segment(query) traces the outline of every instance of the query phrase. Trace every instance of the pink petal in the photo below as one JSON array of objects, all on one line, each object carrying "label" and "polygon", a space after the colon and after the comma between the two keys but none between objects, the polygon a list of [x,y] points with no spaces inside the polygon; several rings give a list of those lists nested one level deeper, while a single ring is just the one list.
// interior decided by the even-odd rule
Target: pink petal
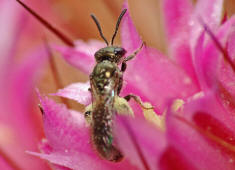
[{"label": "pink petal", "polygon": [[76,50],[77,50],[82,52],[89,56],[92,56],[94,59],[94,56],[95,52],[99,50],[99,49],[104,47],[107,45],[103,42],[98,40],[93,39],[89,39],[91,40],[88,40],[88,42],[85,42],[81,40],[76,40],[75,42],[76,48],[75,46]]},{"label": "pink petal", "polygon": [[[200,67],[198,64],[197,66],[198,68],[196,69],[201,69],[203,74],[200,81],[202,80],[201,84],[206,84],[201,86],[203,90],[214,88],[217,83],[216,84],[217,79],[216,81],[217,76],[216,76],[218,72],[219,60],[220,53],[217,49],[217,47],[215,47],[214,42],[209,41],[211,42],[203,49],[202,54],[198,54],[202,56],[196,56],[198,57],[197,60],[201,60]],[[203,44],[204,43],[200,44],[203,45]],[[200,75],[199,76],[200,78]]]},{"label": "pink petal", "polygon": [[164,170],[176,170],[180,169],[185,170],[197,170],[193,164],[191,161],[190,163],[188,159],[187,161],[187,157],[186,157],[180,152],[178,148],[172,146],[168,146],[163,153],[159,161],[159,169]]},{"label": "pink petal", "polygon": [[203,30],[203,29],[200,22],[198,22],[199,17],[200,18],[214,31],[217,29],[220,24],[220,23],[222,16],[223,4],[223,0],[199,0],[196,5],[194,13],[194,17],[193,15],[190,24],[192,28],[191,29],[191,39],[190,37],[191,44],[191,48],[194,49],[195,45],[197,42],[198,37],[199,37]]},{"label": "pink petal", "polygon": [[[224,132],[225,134],[226,132],[226,128],[231,131],[235,135],[234,131],[235,127],[235,117],[224,108],[220,103],[218,99],[218,96],[212,92],[211,91],[207,93],[206,93],[204,97],[201,98],[191,102],[184,107],[184,113],[187,113],[183,116],[185,116],[190,119],[195,121],[197,114],[200,115],[200,113],[207,113],[211,118],[211,120],[213,119],[218,120],[218,123],[221,122],[221,125],[216,127],[218,128],[222,128],[223,125],[225,127]],[[201,121],[209,121],[206,123],[214,123],[212,122],[208,122],[210,121],[209,119],[205,119]],[[234,139],[230,141],[233,142],[231,141],[235,140],[235,137]],[[219,129],[218,130],[219,133]]]},{"label": "pink petal", "polygon": [[125,1],[124,2],[123,8],[127,9],[127,11],[124,16],[122,20],[121,29],[121,33],[122,47],[126,49],[127,51],[127,55],[131,53],[138,48],[139,48],[142,42],[142,41],[139,36],[135,27],[132,20],[131,19],[129,11],[128,3],[129,2]]},{"label": "pink petal", "polygon": [[190,0],[164,0],[163,3],[163,8],[167,37],[171,44],[172,41],[180,40],[180,36],[184,36],[183,37],[184,40],[188,34],[189,30],[189,20],[191,16],[193,10],[192,8],[192,4]]},{"label": "pink petal", "polygon": [[[221,53],[215,45],[215,42],[210,39],[209,40],[211,41],[205,42],[204,38],[201,37],[198,41],[197,44],[195,53],[195,68],[197,72],[201,86],[203,89],[215,87],[217,85],[218,75],[219,72],[219,80],[222,82],[227,82],[225,78],[230,76],[229,75],[233,74],[231,69],[229,65],[224,66],[224,64],[221,65],[220,60]],[[233,17],[222,25],[219,29],[217,33],[215,35],[219,42],[225,47],[225,45],[224,45],[228,38],[232,30],[233,31],[234,30],[233,25],[235,21],[235,18]],[[229,78],[228,79],[228,81],[232,82],[234,80]],[[204,44],[207,43],[206,45]],[[222,61],[224,60],[223,58]],[[233,77],[232,75],[231,78]]]},{"label": "pink petal", "polygon": [[0,155],[0,165],[1,169],[6,170],[14,170],[14,167],[13,166],[9,164],[10,163],[6,161],[4,157]]},{"label": "pink petal", "polygon": [[[132,93],[141,96],[142,100],[149,101],[157,108],[158,113],[162,113],[165,107],[164,106],[165,100],[168,98],[175,97],[184,98],[189,96],[193,94],[197,90],[197,86],[192,82],[192,80],[185,72],[170,61],[166,57],[156,50],[144,47],[138,55],[132,60],[127,63],[127,70],[124,74],[124,78],[127,82],[126,88],[123,88],[123,94]],[[130,52],[132,52],[138,48],[141,44],[141,40],[135,28],[131,19],[128,11],[127,11],[122,21],[122,25],[121,34],[123,46]],[[128,8],[127,2],[124,3],[124,8]]]},{"label": "pink petal", "polygon": [[[26,109],[28,107],[28,103],[26,102],[31,102],[32,98],[28,98],[32,96],[32,92],[35,86],[35,84],[40,75],[40,69],[42,69],[47,59],[47,55],[44,48],[38,47],[34,52],[29,53],[29,55],[25,57],[25,60],[18,66],[12,67],[11,71],[8,72],[9,75],[6,75],[5,80],[8,80],[3,84],[9,87],[7,89],[5,86],[5,90],[8,89],[8,95],[12,94],[10,101],[11,100],[17,102],[13,105],[15,106],[20,105],[18,106]],[[20,104],[19,101],[23,101]]]},{"label": "pink petal", "polygon": [[[24,25],[23,20],[25,20],[25,15],[24,17],[23,13],[15,2],[6,0],[1,0],[0,5],[0,25],[1,23],[0,32],[1,37],[0,46],[1,55],[0,60],[0,69],[1,67],[0,78],[2,75],[3,72],[4,74],[4,69],[7,69],[12,62],[13,56],[15,52],[16,45],[18,41],[17,41]],[[11,10],[8,9],[13,9]]]},{"label": "pink petal", "polygon": [[[46,140],[44,139],[40,145],[40,150],[41,150],[43,154],[32,152],[28,152],[28,153],[33,155],[38,156],[51,162],[53,166],[57,169],[72,168],[79,167],[85,169],[85,168],[89,169],[91,168],[94,169],[94,167],[92,168],[93,164],[89,165],[90,164],[86,165],[88,161],[95,161],[95,160],[90,160],[95,158],[93,158],[88,156],[86,153],[77,151],[76,150],[72,151],[66,150],[55,151],[55,148],[52,148],[49,144],[48,140]],[[96,161],[100,160],[96,157]],[[69,160],[72,162],[67,162],[67,160]],[[88,157],[84,159],[82,157]]]},{"label": "pink petal", "polygon": [[[233,99],[228,100],[228,94],[233,98],[235,97],[235,91],[234,93],[235,87],[235,75],[234,71],[231,66],[227,62],[222,59],[220,63],[218,74],[218,78],[224,90],[221,91],[221,95],[223,100],[226,105],[229,105],[233,103],[234,99]],[[232,17],[229,21],[225,23],[225,25],[221,28],[222,32],[224,30],[226,35],[224,39],[226,40],[225,50],[227,50],[230,57],[234,64],[235,59],[234,61],[235,52],[233,46],[235,46],[235,25],[234,27],[235,21],[235,17]],[[226,98],[227,96],[227,100]]]},{"label": "pink petal", "polygon": [[192,62],[192,57],[190,49],[190,38],[189,40],[191,28],[190,27],[190,20],[192,13],[192,5],[191,1],[187,0],[164,0],[163,5],[163,11],[165,15],[165,24],[167,36],[169,43],[169,56],[187,72],[195,83],[197,83],[197,79],[194,70]]},{"label": "pink petal", "polygon": [[[235,60],[235,27],[232,31],[231,29],[231,32],[229,36],[228,35],[227,48],[229,54],[232,58],[232,60]],[[235,16],[234,16],[230,19],[233,20],[232,18],[235,18]]]},{"label": "pink petal", "polygon": [[39,69],[41,69],[45,61],[45,53],[41,49],[36,51],[28,56],[22,61],[18,67],[11,63],[11,68],[9,68],[5,75],[5,77],[1,77],[0,79],[3,80],[0,84],[0,90],[1,94],[0,99],[0,118],[3,129],[0,128],[2,130],[6,128],[9,133],[4,139],[7,142],[2,144],[5,152],[20,165],[23,169],[31,169],[37,167],[43,168],[47,169],[47,166],[41,160],[35,159],[25,154],[25,149],[37,150],[37,143],[42,136],[42,131],[41,126],[37,112],[35,102],[33,99],[33,89],[36,81],[39,77]]},{"label": "pink petal", "polygon": [[89,151],[91,147],[89,140],[89,130],[86,124],[83,114],[79,113],[75,111],[69,111],[65,106],[61,104],[57,104],[53,101],[45,97],[45,98],[40,97],[40,101],[43,109],[44,109],[43,119],[45,135],[49,143],[49,145],[53,146],[54,149],[61,150],[80,150]]},{"label": "pink petal", "polygon": [[183,123],[174,117],[172,117],[168,119],[167,128],[168,126],[168,136],[170,143],[173,147],[178,149],[183,160],[181,161],[186,162],[188,162],[189,166],[192,167],[196,167],[196,169],[210,169],[219,170],[225,168],[225,169],[229,166],[225,166],[228,161],[224,159],[224,157],[220,154],[206,141],[202,138],[201,134],[197,134],[199,133],[187,125]]},{"label": "pink petal", "polygon": [[63,89],[60,89],[56,94],[52,94],[55,95],[71,99],[75,100],[79,103],[84,104],[82,105],[87,105],[91,103],[91,96],[89,91],[88,90],[90,87],[90,82],[86,82],[88,83],[74,83],[68,86]]},{"label": "pink petal", "polygon": [[214,28],[219,27],[222,16],[223,4],[223,0],[199,0],[196,5],[195,12],[193,12],[197,15],[202,17],[202,18],[210,27]]},{"label": "pink petal", "polygon": [[211,93],[207,93],[205,97],[195,100],[186,104],[183,109],[182,113],[168,113],[166,122],[167,126],[167,132],[170,143],[173,147],[178,149],[183,157],[192,165],[198,169],[212,169],[216,170],[225,169],[234,169],[234,160],[235,156],[234,151],[235,135],[234,131],[235,121],[234,117],[226,111],[224,109],[217,100],[215,96]]},{"label": "pink petal", "polygon": [[180,98],[184,99],[194,94],[198,89],[197,85],[193,84],[191,79],[182,69],[178,67],[164,56],[157,51],[153,49],[149,48],[144,48],[133,60],[128,62],[127,69],[124,75],[124,78],[127,82],[127,86],[123,89],[124,94],[131,93],[141,96],[144,101],[148,101],[152,103],[156,108],[158,113],[162,113],[165,108],[166,100],[169,98]]},{"label": "pink petal", "polygon": [[[42,140],[39,144],[39,148],[41,152],[41,153],[46,154],[50,154],[53,150],[53,149],[49,144],[47,139],[42,139]],[[71,170],[70,168],[66,168],[66,167],[54,164],[51,164],[52,169],[55,170]],[[28,152],[28,151],[26,152],[30,154],[32,152]],[[33,151],[32,153],[34,153]]]},{"label": "pink petal", "polygon": [[[42,66],[45,61],[45,53],[42,52],[42,49],[34,51],[35,53],[28,54],[23,60],[16,65],[15,58],[17,46],[19,42],[19,38],[22,37],[22,32],[25,28],[27,19],[23,13],[22,9],[15,1],[1,0],[0,5],[0,32],[1,36],[0,45],[1,54],[0,61],[0,94],[1,92],[0,101],[0,133],[5,136],[0,138],[2,148],[11,159],[23,169],[48,169],[47,165],[42,161],[25,154],[25,149],[37,150],[37,143],[42,135],[41,127],[38,120],[38,116],[36,113],[33,97],[32,89],[35,84],[35,80],[38,79],[38,72],[42,67]],[[1,165],[0,168],[4,169]]]},{"label": "pink petal", "polygon": [[69,168],[67,168],[63,166],[56,165],[52,165],[53,170],[72,170]]},{"label": "pink petal", "polygon": [[95,40],[91,40],[87,42],[80,41],[76,41],[76,47],[75,49],[73,48],[62,46],[55,46],[54,48],[61,53],[63,58],[70,64],[75,67],[87,74],[89,74],[91,71],[95,63],[95,60],[94,55],[97,50],[101,48],[105,47],[105,45],[103,42]]},{"label": "pink petal", "polygon": [[118,145],[124,154],[127,159],[129,160],[140,169],[157,169],[157,165],[160,157],[166,147],[166,142],[164,134],[160,132],[161,131],[154,126],[155,125],[149,124],[146,120],[137,118],[133,119],[128,119],[124,117],[119,117],[114,128],[118,144]]},{"label": "pink petal", "polygon": [[133,170],[137,170],[137,168],[133,166],[130,165],[128,161],[125,161],[125,160],[119,163],[113,163],[103,160],[91,158],[91,157],[83,153],[75,154],[77,153],[52,152],[54,153],[48,154],[43,154],[32,152],[27,152],[35,156],[37,156],[43,159],[45,159],[52,163],[56,165],[62,166],[73,169],[86,170],[111,170],[109,169],[116,170],[127,170],[125,169]]},{"label": "pink petal", "polygon": [[[195,56],[194,61],[194,68],[197,75],[198,80],[201,88],[204,89],[206,89],[208,87],[207,84],[207,80],[205,78],[204,74],[203,70],[204,71],[202,67],[201,67],[203,64],[203,52],[204,54],[203,49],[204,45],[205,33],[204,33],[202,34],[201,34],[195,47],[194,50],[195,53],[193,55]],[[212,76],[217,73],[215,71]]]},{"label": "pink petal", "polygon": [[85,121],[83,114],[79,113],[75,111],[68,110],[65,106],[61,104],[57,104],[53,101],[47,98],[40,97],[41,104],[44,111],[43,118],[45,134],[48,141],[48,145],[51,147],[45,146],[41,147],[41,148],[45,154],[33,153],[31,151],[31,154],[38,156],[49,161],[54,164],[67,167],[73,169],[98,169],[122,169],[129,168],[134,170],[133,166],[130,165],[128,161],[123,161],[119,163],[112,163],[108,161],[100,159],[92,148],[90,138],[90,133]]}]

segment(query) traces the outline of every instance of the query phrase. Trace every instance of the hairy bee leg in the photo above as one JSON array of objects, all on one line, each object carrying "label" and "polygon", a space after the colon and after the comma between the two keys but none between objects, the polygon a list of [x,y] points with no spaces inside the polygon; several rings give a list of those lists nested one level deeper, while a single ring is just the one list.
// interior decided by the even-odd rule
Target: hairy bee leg
[{"label": "hairy bee leg", "polygon": [[126,62],[132,59],[138,54],[145,44],[145,42],[142,42],[141,46],[135,51],[130,55],[125,58],[122,63],[121,67],[121,71],[124,72],[125,72],[125,71],[127,67],[127,66]]},{"label": "hairy bee leg", "polygon": [[142,101],[141,101],[140,97],[132,94],[130,94],[124,97],[127,101],[131,101],[129,100],[132,99],[139,104],[142,108],[147,110],[150,109],[154,109],[153,105],[152,107],[146,107]]},{"label": "hairy bee leg", "polygon": [[87,124],[91,125],[92,119],[92,104],[88,105],[85,109],[84,116],[87,123]]}]

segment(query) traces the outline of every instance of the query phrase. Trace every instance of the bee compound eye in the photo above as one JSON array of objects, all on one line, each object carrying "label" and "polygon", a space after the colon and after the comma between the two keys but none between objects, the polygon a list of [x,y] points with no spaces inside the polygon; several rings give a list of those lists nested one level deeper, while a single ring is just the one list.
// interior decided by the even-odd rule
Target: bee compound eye
[{"label": "bee compound eye", "polygon": [[123,56],[126,52],[127,51],[123,48],[119,47],[114,50],[114,51],[116,55],[118,55]]}]

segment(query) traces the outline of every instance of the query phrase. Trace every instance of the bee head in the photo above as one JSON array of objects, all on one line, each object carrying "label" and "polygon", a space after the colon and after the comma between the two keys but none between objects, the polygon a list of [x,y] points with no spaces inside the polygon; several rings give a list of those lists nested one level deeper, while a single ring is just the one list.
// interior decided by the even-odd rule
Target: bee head
[{"label": "bee head", "polygon": [[128,9],[124,9],[121,13],[116,24],[116,26],[115,31],[113,35],[110,43],[109,44],[107,40],[104,36],[102,32],[102,30],[98,21],[94,15],[92,13],[91,16],[95,23],[99,31],[100,35],[107,45],[107,47],[102,48],[98,50],[95,54],[95,58],[97,63],[101,62],[105,60],[111,61],[112,62],[119,63],[120,59],[125,55],[126,51],[124,48],[116,46],[113,46],[113,43],[115,38],[118,31],[119,26],[122,19],[127,10]]},{"label": "bee head", "polygon": [[119,63],[122,57],[125,55],[126,51],[124,48],[115,46],[109,46],[102,48],[98,50],[95,54],[95,58],[97,63],[101,62],[105,60],[111,61],[112,62]]}]

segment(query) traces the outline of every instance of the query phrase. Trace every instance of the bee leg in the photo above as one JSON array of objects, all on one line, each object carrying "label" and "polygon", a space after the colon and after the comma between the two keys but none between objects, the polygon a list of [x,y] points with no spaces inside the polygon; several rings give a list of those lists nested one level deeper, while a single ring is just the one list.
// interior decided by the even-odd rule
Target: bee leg
[{"label": "bee leg", "polygon": [[121,71],[124,72],[125,72],[125,71],[127,67],[126,61],[125,63],[123,60],[121,67]]},{"label": "bee leg", "polygon": [[145,44],[145,42],[142,42],[141,46],[135,51],[130,55],[125,58],[122,62],[121,69],[122,72],[126,72],[125,71],[127,67],[127,66],[126,62],[134,58],[140,51]]},{"label": "bee leg", "polygon": [[92,104],[88,105],[85,109],[85,111],[84,116],[87,123],[87,124],[91,125],[92,117]]},{"label": "bee leg", "polygon": [[149,107],[146,107],[144,103],[141,101],[140,97],[132,94],[130,94],[124,97],[127,101],[131,101],[129,100],[132,99],[139,104],[142,108],[147,110],[150,109],[154,109],[154,107],[153,106]]},{"label": "bee leg", "polygon": [[118,114],[131,116],[134,117],[134,113],[128,102],[124,98],[117,96],[115,98],[114,107]]}]

